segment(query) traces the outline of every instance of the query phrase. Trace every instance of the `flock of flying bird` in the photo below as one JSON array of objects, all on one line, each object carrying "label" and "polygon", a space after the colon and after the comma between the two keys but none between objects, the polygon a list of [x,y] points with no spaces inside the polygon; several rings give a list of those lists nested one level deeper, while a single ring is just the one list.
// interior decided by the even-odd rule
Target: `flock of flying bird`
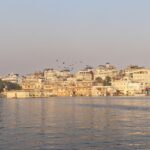
[{"label": "flock of flying bird", "polygon": [[[75,71],[73,70],[79,65],[84,65],[84,62],[82,61],[77,62],[77,61],[71,64],[68,64],[64,61],[62,61],[58,59],[56,59],[56,64],[57,62],[58,69],[62,69],[63,68],[65,70]],[[89,65],[86,65],[87,68]]]}]

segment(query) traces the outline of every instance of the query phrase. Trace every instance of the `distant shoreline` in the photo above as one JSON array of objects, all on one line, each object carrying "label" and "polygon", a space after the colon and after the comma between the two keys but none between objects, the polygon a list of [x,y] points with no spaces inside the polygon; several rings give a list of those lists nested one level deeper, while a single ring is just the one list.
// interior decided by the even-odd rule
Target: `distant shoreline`
[{"label": "distant shoreline", "polygon": [[2,99],[12,100],[15,99],[44,99],[57,98],[61,99],[62,98],[97,98],[95,99],[102,98],[110,98],[114,99],[117,98],[150,98],[150,96],[146,96],[142,95],[144,96],[58,96],[44,97],[34,97],[20,98],[14,98],[16,97],[12,98],[8,98],[3,96],[4,97],[0,97]]}]

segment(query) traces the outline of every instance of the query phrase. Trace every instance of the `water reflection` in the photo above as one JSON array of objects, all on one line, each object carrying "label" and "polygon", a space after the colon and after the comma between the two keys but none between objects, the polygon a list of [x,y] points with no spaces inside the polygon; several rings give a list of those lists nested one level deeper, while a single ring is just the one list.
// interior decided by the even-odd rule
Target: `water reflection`
[{"label": "water reflection", "polygon": [[101,98],[51,98],[49,99],[4,100],[2,98],[0,101],[0,149],[3,150],[7,149],[17,150],[30,149],[34,150],[57,149],[70,150],[74,149],[89,150],[94,149],[109,150],[107,149],[116,150],[120,150],[146,149],[150,149],[150,145],[149,141],[150,135],[150,100],[146,98],[144,99],[137,99]]}]

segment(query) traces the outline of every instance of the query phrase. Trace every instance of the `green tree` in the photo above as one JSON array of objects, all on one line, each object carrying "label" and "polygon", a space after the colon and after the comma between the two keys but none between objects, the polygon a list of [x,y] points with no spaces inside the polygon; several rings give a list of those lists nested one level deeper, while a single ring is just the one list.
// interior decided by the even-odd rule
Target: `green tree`
[{"label": "green tree", "polygon": [[111,84],[111,78],[108,76],[107,76],[104,81],[103,84],[105,86],[110,86]]},{"label": "green tree", "polygon": [[0,92],[2,92],[5,86],[2,80],[0,78]]},{"label": "green tree", "polygon": [[97,77],[95,80],[96,83],[103,83],[103,81],[101,77]]},{"label": "green tree", "polygon": [[7,82],[4,83],[4,84],[8,91],[13,90],[21,90],[21,86],[15,83]]}]

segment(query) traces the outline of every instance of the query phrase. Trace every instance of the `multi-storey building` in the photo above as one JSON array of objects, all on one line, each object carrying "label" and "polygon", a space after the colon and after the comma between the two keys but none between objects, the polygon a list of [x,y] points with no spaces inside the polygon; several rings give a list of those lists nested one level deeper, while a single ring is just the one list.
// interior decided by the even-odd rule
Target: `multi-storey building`
[{"label": "multi-storey building", "polygon": [[57,77],[59,73],[59,71],[58,70],[50,69],[45,69],[44,72],[44,79],[47,80],[53,81],[57,81]]},{"label": "multi-storey building", "polygon": [[124,95],[131,95],[142,94],[144,91],[144,85],[141,83],[134,82],[130,80],[125,78],[126,79],[112,81],[112,87],[114,88]]},{"label": "multi-storey building", "polygon": [[90,81],[94,79],[94,74],[92,70],[93,69],[86,69],[78,71],[75,75],[76,79],[77,80]]},{"label": "multi-storey building", "polygon": [[103,80],[108,76],[111,78],[115,78],[118,74],[118,69],[117,71],[116,67],[113,66],[108,63],[105,64],[107,65],[101,65],[97,67],[94,71],[94,79],[98,78],[102,78]]},{"label": "multi-storey building", "polygon": [[20,84],[22,83],[22,76],[21,76],[18,74],[10,73],[12,74],[9,74],[6,76],[1,77],[1,80],[4,81],[13,83]]}]

